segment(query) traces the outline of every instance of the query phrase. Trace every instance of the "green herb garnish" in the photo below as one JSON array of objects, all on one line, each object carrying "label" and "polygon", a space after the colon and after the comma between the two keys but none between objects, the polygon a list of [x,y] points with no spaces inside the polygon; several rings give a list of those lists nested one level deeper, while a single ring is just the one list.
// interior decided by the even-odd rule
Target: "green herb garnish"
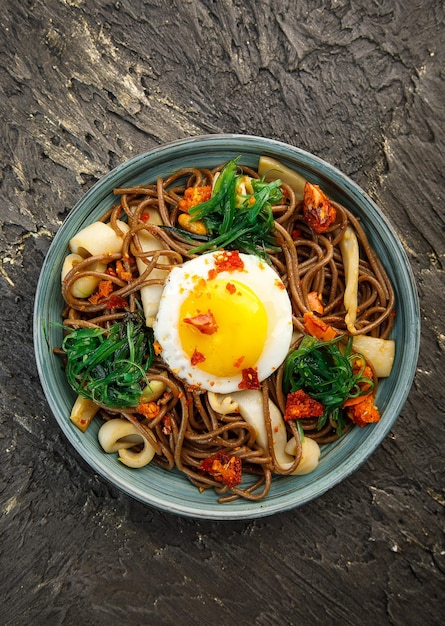
[{"label": "green herb garnish", "polygon": [[229,249],[257,255],[266,258],[266,250],[279,250],[274,235],[274,220],[272,210],[272,204],[278,203],[282,199],[281,181],[277,180],[270,183],[266,182],[262,179],[251,179],[252,193],[240,195],[237,191],[242,177],[237,174],[237,166],[238,158],[228,162],[221,171],[215,183],[211,198],[207,201],[197,205],[189,210],[193,221],[200,220],[204,222],[208,232],[207,241],[189,251],[193,254],[197,254],[205,252],[211,249]]},{"label": "green herb garnish", "polygon": [[109,408],[124,408],[137,406],[140,402],[143,386],[147,382],[146,371],[150,366],[154,357],[152,329],[147,328],[141,315],[136,313],[127,315],[122,321],[114,323],[109,330],[100,328],[83,328],[70,331],[65,337],[62,344],[67,360],[65,371],[69,384],[77,394]]},{"label": "green herb garnish", "polygon": [[[285,394],[302,389],[311,397],[321,403],[325,408],[323,415],[318,419],[317,428],[322,429],[329,417],[337,423],[337,431],[340,436],[344,424],[342,410],[342,406],[347,399],[368,394],[374,387],[374,381],[363,375],[366,365],[364,357],[358,353],[352,353],[352,337],[348,338],[344,351],[340,350],[338,343],[344,338],[340,336],[326,342],[321,341],[309,335],[305,335],[297,349],[288,355],[285,362],[283,376],[283,386]],[[357,368],[357,362],[361,362],[361,367]],[[365,390],[359,385],[365,385]]]}]

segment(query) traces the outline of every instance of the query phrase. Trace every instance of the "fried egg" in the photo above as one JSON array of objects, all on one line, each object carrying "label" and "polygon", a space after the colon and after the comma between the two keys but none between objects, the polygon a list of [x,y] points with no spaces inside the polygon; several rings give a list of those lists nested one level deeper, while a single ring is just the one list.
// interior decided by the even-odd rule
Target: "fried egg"
[{"label": "fried egg", "polygon": [[153,327],[155,339],[160,345],[162,358],[173,372],[188,384],[219,393],[228,393],[242,388],[243,372],[254,372],[260,382],[271,375],[280,365],[287,355],[292,337],[292,307],[286,288],[274,269],[258,257],[236,252],[221,251],[202,255],[172,269],[166,281]]}]

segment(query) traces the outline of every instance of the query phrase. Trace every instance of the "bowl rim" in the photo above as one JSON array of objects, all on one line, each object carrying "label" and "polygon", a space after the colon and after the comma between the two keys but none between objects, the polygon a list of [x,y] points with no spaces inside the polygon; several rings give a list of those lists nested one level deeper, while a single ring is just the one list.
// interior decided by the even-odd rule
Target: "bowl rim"
[{"label": "bowl rim", "polygon": [[[83,460],[107,481],[134,499],[159,509],[187,517],[227,520],[257,518],[274,514],[301,506],[317,498],[356,471],[373,453],[385,438],[397,419],[406,401],[415,375],[420,345],[420,318],[419,303],[414,275],[401,241],[387,217],[365,191],[345,174],[325,160],[298,147],[271,138],[233,133],[217,133],[183,138],[154,147],[123,162],[103,176],[76,202],[55,235],[43,262],[36,289],[33,317],[34,349],[39,379],[50,409],[63,432]],[[327,172],[332,187],[337,193],[351,198],[355,205],[366,205],[385,227],[401,267],[404,280],[409,292],[408,344],[405,348],[409,362],[404,363],[406,376],[397,389],[397,398],[392,405],[393,417],[378,424],[377,436],[372,437],[366,449],[359,456],[355,452],[343,462],[340,472],[332,472],[319,484],[312,484],[312,490],[305,490],[299,498],[267,498],[258,502],[247,501],[232,508],[219,504],[204,510],[200,504],[172,502],[162,494],[147,494],[105,469],[103,464],[87,455],[67,416],[61,416],[52,402],[53,394],[45,369],[44,349],[48,347],[41,321],[42,292],[46,287],[48,273],[51,273],[57,245],[73,223],[82,215],[86,224],[91,214],[110,194],[110,182],[134,178],[134,169],[147,171],[150,163],[168,163],[172,155],[197,146],[215,152],[224,149],[237,153],[247,151],[258,156],[268,151],[273,153],[278,160],[297,159],[318,181],[322,171]],[[88,215],[82,214],[93,201],[95,209],[90,208]],[[111,189],[124,184],[112,183]],[[238,151],[236,144],[244,145]],[[196,489],[198,502],[201,495]]]}]

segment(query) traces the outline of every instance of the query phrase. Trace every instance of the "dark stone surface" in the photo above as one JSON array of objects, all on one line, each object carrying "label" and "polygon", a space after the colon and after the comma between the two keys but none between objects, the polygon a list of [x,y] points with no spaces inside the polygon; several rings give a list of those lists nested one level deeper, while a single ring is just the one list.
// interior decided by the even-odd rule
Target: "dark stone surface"
[{"label": "dark stone surface", "polygon": [[[0,15],[0,204],[1,400],[0,623],[11,625],[46,624],[314,624],[443,624],[445,619],[444,472],[444,244],[445,12],[441,0],[320,1],[255,0],[3,0]],[[403,243],[416,276],[422,308],[422,344],[416,377],[407,403],[389,437],[358,472],[319,499],[297,510],[255,521],[225,523],[177,518],[135,502],[97,476],[64,439],[43,397],[34,362],[32,338],[33,296],[43,258],[55,233],[72,206],[98,178],[123,161],[160,143],[187,136],[215,132],[240,132],[277,138],[312,152],[337,166],[365,188],[390,218]]]}]

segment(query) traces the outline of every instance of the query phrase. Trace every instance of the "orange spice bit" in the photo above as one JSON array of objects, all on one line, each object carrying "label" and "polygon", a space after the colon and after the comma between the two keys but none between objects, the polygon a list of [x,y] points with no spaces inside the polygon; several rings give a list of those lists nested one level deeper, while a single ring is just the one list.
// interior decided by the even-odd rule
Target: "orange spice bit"
[{"label": "orange spice bit", "polygon": [[217,276],[218,273],[216,269],[213,268],[208,271],[208,280],[214,280]]},{"label": "orange spice bit", "polygon": [[184,212],[188,212],[190,208],[198,205],[210,199],[212,191],[212,186],[193,186],[185,189],[183,198],[179,202],[179,209]]},{"label": "orange spice bit", "polygon": [[237,368],[241,367],[242,361],[243,363],[245,356],[244,358],[244,354],[243,356],[241,356],[235,361],[233,365]]},{"label": "orange spice bit", "polygon": [[106,270],[105,273],[110,276],[115,277],[117,277],[117,274],[115,268],[110,265],[109,265]]},{"label": "orange spice bit", "polygon": [[93,305],[98,304],[99,301],[108,297],[112,293],[113,289],[113,282],[110,280],[103,280],[99,282],[96,292],[90,296],[89,300]]},{"label": "orange spice bit", "polygon": [[241,458],[230,455],[223,450],[220,450],[215,454],[202,461],[199,466],[199,469],[203,472],[210,474],[217,482],[221,482],[229,487],[234,487],[242,482],[242,462]]},{"label": "orange spice bit", "polygon": [[304,314],[304,327],[306,332],[310,335],[317,338],[321,341],[328,341],[335,338],[337,334],[334,328],[324,322],[319,318],[315,316],[312,312],[308,312]]},{"label": "orange spice bit", "polygon": [[308,303],[311,310],[312,311],[318,313],[322,315],[324,312],[324,308],[320,295],[315,291],[311,291],[313,292],[308,293]]},{"label": "orange spice bit", "polygon": [[200,295],[200,292],[204,291],[206,288],[206,281],[202,276],[198,275],[194,275],[193,277],[192,275],[192,281],[194,285],[194,292],[196,295]]},{"label": "orange spice bit", "polygon": [[126,282],[130,282],[132,279],[132,274],[131,272],[126,270],[121,260],[117,260],[116,263],[116,273],[118,277],[122,280]]},{"label": "orange spice bit", "polygon": [[149,419],[152,419],[158,416],[160,412],[160,408],[154,400],[149,402],[142,402],[136,407],[136,411],[144,416]]},{"label": "orange spice bit", "polygon": [[191,365],[194,366],[205,361],[206,360],[205,356],[201,353],[195,348],[191,358]]},{"label": "orange spice bit", "polygon": [[319,402],[308,395],[304,390],[301,389],[297,391],[289,393],[287,397],[284,418],[285,420],[306,419],[304,418],[320,417],[324,412],[324,406]]},{"label": "orange spice bit", "polygon": [[326,232],[335,221],[336,217],[336,211],[329,199],[319,186],[306,182],[304,189],[303,208],[303,217],[305,221],[315,232],[320,233]]},{"label": "orange spice bit", "polygon": [[201,333],[207,335],[211,335],[218,331],[218,326],[212,312],[209,310],[207,313],[198,315],[190,318],[184,318],[183,322],[194,327]]},{"label": "orange spice bit", "polygon": [[162,430],[163,434],[167,435],[171,434],[173,429],[172,424],[172,420],[170,416],[169,415],[165,415],[162,419]]},{"label": "orange spice bit", "polygon": [[275,286],[279,289],[284,290],[285,288],[285,286],[281,280],[277,279],[274,282]]},{"label": "orange spice bit", "polygon": [[[360,396],[349,398],[343,403],[342,407],[344,408],[352,406],[360,403],[369,395],[373,394],[370,383],[364,382],[360,382],[359,386],[362,392],[365,392],[369,390],[369,393]],[[362,376],[374,381],[376,383],[375,377],[373,369],[369,365],[365,365]],[[359,372],[362,366],[362,362],[359,358],[354,361],[353,367],[353,373],[356,374]]]},{"label": "orange spice bit", "polygon": [[159,356],[162,352],[162,347],[160,343],[156,340],[153,343],[153,348],[156,356]]},{"label": "orange spice bit", "polygon": [[375,396],[373,392],[364,396],[363,396],[361,401],[351,406],[347,406],[346,412],[347,416],[356,424],[360,427],[363,427],[370,423],[374,423],[379,421],[381,416],[379,411],[375,404]]},{"label": "orange spice bit", "polygon": [[232,295],[236,292],[236,286],[233,284],[229,282],[228,282],[225,287],[228,292]]}]

